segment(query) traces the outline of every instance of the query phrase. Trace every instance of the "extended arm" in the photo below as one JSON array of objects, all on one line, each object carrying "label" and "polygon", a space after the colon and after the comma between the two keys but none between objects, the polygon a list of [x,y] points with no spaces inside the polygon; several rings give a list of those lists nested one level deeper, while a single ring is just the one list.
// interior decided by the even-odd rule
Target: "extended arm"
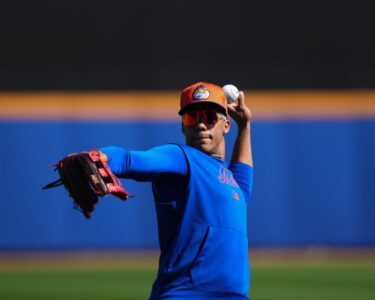
[{"label": "extended arm", "polygon": [[153,148],[146,151],[132,151],[114,146],[102,148],[99,150],[104,153],[107,158],[109,167],[116,176],[124,178],[129,178],[141,181],[154,181],[166,178],[169,176],[185,176],[188,172],[187,164],[182,149],[176,145],[170,144]]},{"label": "extended arm", "polygon": [[245,105],[244,97],[244,93],[241,91],[238,98],[238,104],[234,103],[228,104],[228,108],[229,114],[236,123],[237,123],[238,129],[237,137],[235,143],[232,154],[231,162],[240,162],[248,165],[253,166],[252,152],[251,147],[250,127],[251,113],[250,109]]}]

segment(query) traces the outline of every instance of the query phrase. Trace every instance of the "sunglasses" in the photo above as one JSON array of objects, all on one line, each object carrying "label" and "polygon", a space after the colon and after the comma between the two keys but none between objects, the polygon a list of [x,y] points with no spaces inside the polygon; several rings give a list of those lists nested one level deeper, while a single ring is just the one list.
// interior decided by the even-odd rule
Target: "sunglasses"
[{"label": "sunglasses", "polygon": [[211,128],[215,126],[215,125],[221,118],[225,120],[225,116],[222,115],[215,111],[209,110],[205,110],[201,109],[203,110],[197,110],[186,112],[182,117],[182,124],[188,127],[194,127],[197,123],[201,121],[209,128]]}]

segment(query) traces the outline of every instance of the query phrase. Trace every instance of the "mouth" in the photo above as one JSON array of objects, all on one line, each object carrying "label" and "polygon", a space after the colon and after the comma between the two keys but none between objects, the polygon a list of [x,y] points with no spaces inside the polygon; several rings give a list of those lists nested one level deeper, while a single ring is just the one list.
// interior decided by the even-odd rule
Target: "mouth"
[{"label": "mouth", "polygon": [[202,141],[211,139],[211,135],[204,134],[200,134],[192,139],[195,141]]}]

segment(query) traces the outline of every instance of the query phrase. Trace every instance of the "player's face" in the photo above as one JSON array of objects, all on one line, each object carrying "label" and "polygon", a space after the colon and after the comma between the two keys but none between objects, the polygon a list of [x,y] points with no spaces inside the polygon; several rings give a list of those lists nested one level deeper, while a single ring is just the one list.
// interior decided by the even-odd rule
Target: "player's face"
[{"label": "player's face", "polygon": [[216,109],[211,107],[197,107],[196,109],[188,111],[182,116],[182,127],[186,140],[186,144],[211,155],[217,156],[224,159],[225,151],[225,144],[224,135],[229,132],[230,127],[230,123],[228,119]]}]

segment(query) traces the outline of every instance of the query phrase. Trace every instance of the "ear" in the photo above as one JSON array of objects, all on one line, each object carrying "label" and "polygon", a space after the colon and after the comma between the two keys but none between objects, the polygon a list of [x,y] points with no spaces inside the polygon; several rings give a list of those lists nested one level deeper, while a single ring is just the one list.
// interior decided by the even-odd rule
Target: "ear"
[{"label": "ear", "polygon": [[230,122],[229,118],[225,120],[224,123],[224,134],[227,134],[230,130]]}]

